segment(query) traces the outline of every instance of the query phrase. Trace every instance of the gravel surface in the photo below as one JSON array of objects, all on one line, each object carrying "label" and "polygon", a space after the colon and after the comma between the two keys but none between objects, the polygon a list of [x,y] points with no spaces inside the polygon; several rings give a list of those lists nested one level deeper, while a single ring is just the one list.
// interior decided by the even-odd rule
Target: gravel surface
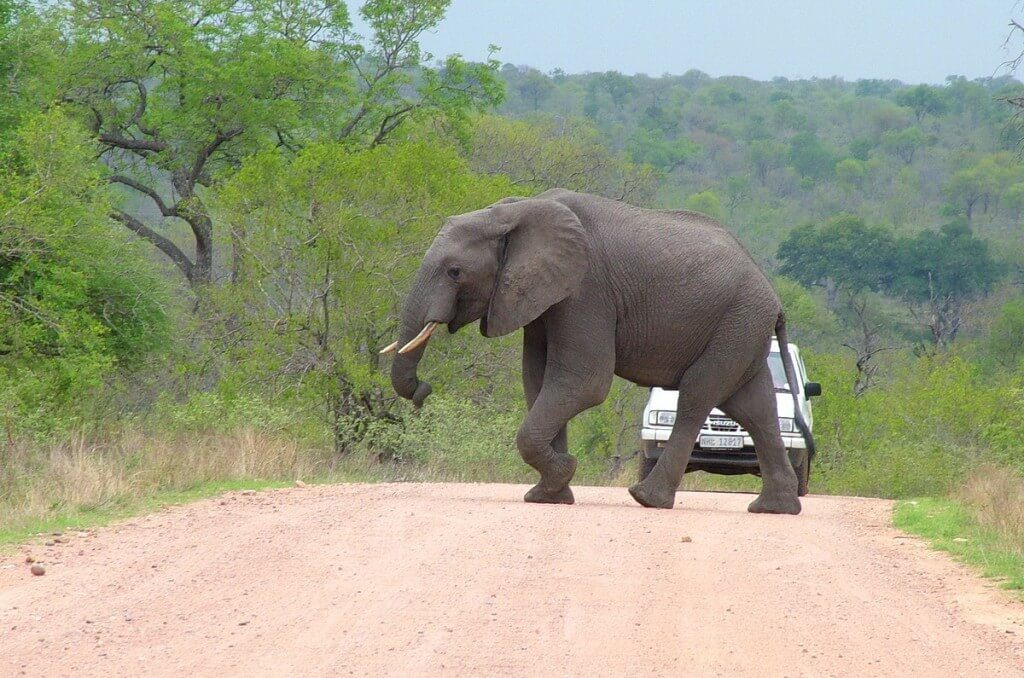
[{"label": "gravel surface", "polygon": [[[575,488],[576,506],[537,506],[520,502],[526,487],[505,485],[393,484],[296,487],[277,491],[230,494],[93,531],[48,535],[0,557],[0,676],[224,675],[477,675],[1024,676],[1024,605],[890,525],[890,501],[834,497],[806,497],[800,517],[746,514],[750,494],[681,493],[673,511],[641,509],[622,488]],[[46,576],[32,576],[28,556],[46,568]]]}]

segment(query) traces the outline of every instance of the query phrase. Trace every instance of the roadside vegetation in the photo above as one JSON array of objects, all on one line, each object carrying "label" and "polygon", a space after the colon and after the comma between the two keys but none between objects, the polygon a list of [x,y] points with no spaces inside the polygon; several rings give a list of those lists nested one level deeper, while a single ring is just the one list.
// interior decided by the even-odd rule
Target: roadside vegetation
[{"label": "roadside vegetation", "polygon": [[[394,396],[378,349],[395,335],[398,302],[421,255],[446,216],[561,185],[653,207],[700,210],[725,221],[772,277],[784,300],[792,334],[826,395],[815,402],[816,457],[811,491],[915,499],[897,512],[902,526],[937,537],[954,530],[979,535],[1019,566],[1024,495],[1024,175],[1016,113],[1024,87],[1010,75],[972,81],[952,75],[942,87],[881,81],[714,78],[698,71],[660,77],[539,72],[525,65],[429,58],[418,47],[417,36],[442,24],[447,1],[373,0],[360,4],[249,1],[239,13],[210,0],[163,0],[130,7],[104,0],[39,4],[0,0],[0,77],[9,95],[0,101],[0,540],[54,523],[97,520],[222,487],[338,480],[527,481],[531,476],[512,445],[522,410],[517,336],[487,342],[469,330],[433,343],[422,369],[439,391],[419,413]],[[581,482],[626,484],[634,476],[644,390],[617,381],[607,402],[577,418],[569,432]],[[688,486],[750,488],[758,481],[694,476]],[[369,32],[355,35],[349,12],[359,11]]]},{"label": "roadside vegetation", "polygon": [[1024,555],[1021,545],[1024,534],[1019,523],[1007,531],[982,522],[988,520],[1003,523],[1004,519],[992,510],[1020,511],[1020,484],[1013,487],[986,488],[999,491],[1010,490],[1011,494],[987,495],[973,498],[981,503],[972,503],[971,498],[946,499],[928,498],[900,501],[895,511],[894,519],[896,526],[905,531],[928,539],[935,548],[949,553],[960,560],[979,568],[984,575],[997,581],[1001,587],[1019,591],[1024,588]]}]

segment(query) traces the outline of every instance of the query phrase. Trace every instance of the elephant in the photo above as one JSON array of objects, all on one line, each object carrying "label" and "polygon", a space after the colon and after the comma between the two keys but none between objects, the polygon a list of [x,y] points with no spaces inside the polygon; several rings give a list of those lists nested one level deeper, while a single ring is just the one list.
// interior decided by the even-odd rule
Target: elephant
[{"label": "elephant", "polygon": [[[442,324],[452,333],[477,320],[484,337],[498,337],[523,328],[522,377],[527,412],[514,440],[522,459],[539,473],[539,481],[524,496],[526,502],[572,504],[575,498],[569,485],[578,463],[568,451],[566,425],[574,416],[606,399],[614,375],[646,387],[678,389],[677,417],[668,443],[650,474],[627,490],[643,507],[672,508],[699,430],[712,408],[719,407],[752,434],[762,475],[762,490],[748,507],[749,512],[798,514],[797,479],[780,435],[774,387],[767,363],[773,332],[777,337],[788,381],[796,399],[796,375],[787,347],[785,319],[777,293],[748,252],[720,222],[698,212],[645,209],[595,195],[554,188],[531,198],[509,197],[482,209],[448,218],[423,257],[401,311],[399,339],[380,353],[395,353],[390,376],[395,391],[419,408],[433,388],[417,377],[417,369],[431,334]],[[797,424],[806,439],[810,436],[797,408]]]}]

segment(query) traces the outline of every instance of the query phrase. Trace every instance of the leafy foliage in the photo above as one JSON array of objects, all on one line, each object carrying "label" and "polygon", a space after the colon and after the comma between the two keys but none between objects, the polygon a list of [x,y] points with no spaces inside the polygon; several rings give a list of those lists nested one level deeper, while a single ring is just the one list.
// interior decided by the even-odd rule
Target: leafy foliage
[{"label": "leafy foliage", "polygon": [[916,118],[919,122],[925,115],[939,115],[947,109],[947,101],[941,89],[922,84],[899,91],[895,98],[896,102],[913,110]]},{"label": "leafy foliage", "polygon": [[922,231],[912,238],[896,238],[890,230],[877,226],[868,228],[862,218],[846,215],[834,218],[821,228],[810,224],[794,229],[779,247],[778,256],[783,263],[779,272],[808,286],[819,285],[825,287],[829,295],[829,308],[835,309],[838,292],[856,295],[865,290],[884,293],[925,309],[924,325],[929,329],[934,343],[943,344],[953,340],[961,328],[963,303],[987,293],[1002,275],[1002,267],[990,256],[988,243],[974,236],[964,222],[954,222],[943,226],[939,232]]},{"label": "leafy foliage", "polygon": [[[277,400],[323,412],[331,424],[339,449],[364,438],[374,420],[397,421],[390,384],[380,365],[379,347],[391,342],[401,294],[445,216],[487,205],[512,192],[506,179],[475,177],[450,146],[421,140],[347,153],[341,143],[312,144],[290,161],[273,152],[254,156],[222,190],[216,212],[244,245],[235,283],[218,298],[225,330],[232,338],[222,349],[224,388],[246,389],[257,383]],[[451,370],[464,357],[447,364]]]},{"label": "leafy foliage", "polygon": [[783,263],[778,272],[806,285],[826,285],[845,288],[854,293],[867,289],[876,291],[884,287],[891,279],[896,252],[894,239],[889,231],[881,227],[868,227],[862,218],[851,215],[842,215],[829,220],[822,228],[809,224],[794,229],[779,247],[778,257]]},{"label": "leafy foliage", "polygon": [[997,317],[991,326],[989,338],[989,347],[999,364],[1006,368],[1020,368],[1022,359],[1024,359],[1024,296],[1017,296],[1007,301],[1003,304]]},{"label": "leafy foliage", "polygon": [[657,176],[649,165],[634,163],[610,151],[600,143],[595,130],[585,121],[569,121],[545,118],[524,122],[489,116],[477,120],[472,141],[471,167],[482,174],[507,176],[523,192],[532,193],[555,187],[597,193],[640,204],[648,202],[656,187]]},{"label": "leafy foliage", "polygon": [[115,368],[136,366],[148,353],[159,350],[169,337],[166,290],[158,274],[149,267],[134,244],[112,228],[105,214],[108,198],[97,166],[92,161],[96,151],[83,132],[57,111],[28,118],[0,150],[0,378],[0,406],[17,409],[37,426],[47,427],[68,421],[47,421],[53,407],[75,404],[99,387]]},{"label": "leafy foliage", "polygon": [[111,180],[148,199],[159,217],[187,222],[194,245],[194,258],[148,224],[143,214],[117,210],[113,215],[129,229],[159,247],[194,285],[213,281],[215,230],[201,191],[237,167],[242,156],[274,147],[295,150],[312,139],[343,139],[358,146],[378,145],[408,122],[431,119],[464,126],[469,111],[498,102],[502,89],[493,77],[494,63],[475,65],[450,56],[441,68],[426,66],[416,38],[439,23],[449,3],[445,0],[369,0],[359,11],[374,33],[365,45],[354,35],[345,3],[332,2],[248,0],[241,4],[207,0],[164,0],[128,6],[107,0],[87,0],[57,6],[62,28],[67,35],[67,64],[61,76],[63,99],[74,104],[104,146],[104,158],[112,169]]},{"label": "leafy foliage", "polygon": [[1024,429],[1013,414],[1020,409],[1020,375],[991,376],[958,355],[903,360],[896,368],[894,378],[858,397],[842,385],[852,369],[845,357],[811,355],[807,369],[821,381],[828,396],[815,403],[815,435],[819,448],[817,460],[825,487],[870,496],[909,497],[948,492],[970,468],[995,460],[1019,469],[1024,461],[1021,454]]}]

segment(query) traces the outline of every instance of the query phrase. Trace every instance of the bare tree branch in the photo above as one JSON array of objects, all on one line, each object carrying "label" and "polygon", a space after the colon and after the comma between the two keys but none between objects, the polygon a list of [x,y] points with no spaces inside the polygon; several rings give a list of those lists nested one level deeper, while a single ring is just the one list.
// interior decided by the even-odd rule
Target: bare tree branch
[{"label": "bare tree branch", "polygon": [[157,206],[161,214],[166,217],[171,217],[178,216],[177,205],[172,205],[168,206],[159,195],[156,190],[137,181],[129,177],[121,175],[112,175],[107,179],[112,183],[118,183],[129,187],[148,196]]},{"label": "bare tree branch", "polygon": [[146,140],[127,137],[117,134],[105,133],[99,135],[99,139],[102,143],[119,148],[130,150],[139,150],[157,152],[165,151],[168,148],[166,143],[158,140]]},{"label": "bare tree branch", "polygon": [[112,218],[122,223],[130,230],[151,242],[175,263],[188,280],[192,280],[193,263],[181,249],[169,239],[153,230],[134,217],[121,210],[114,210],[111,214]]},{"label": "bare tree branch", "polygon": [[213,140],[199,151],[195,162],[189,174],[190,179],[194,184],[199,178],[203,172],[204,167],[210,156],[224,143],[238,136],[245,130],[240,127],[223,132],[218,132]]}]

